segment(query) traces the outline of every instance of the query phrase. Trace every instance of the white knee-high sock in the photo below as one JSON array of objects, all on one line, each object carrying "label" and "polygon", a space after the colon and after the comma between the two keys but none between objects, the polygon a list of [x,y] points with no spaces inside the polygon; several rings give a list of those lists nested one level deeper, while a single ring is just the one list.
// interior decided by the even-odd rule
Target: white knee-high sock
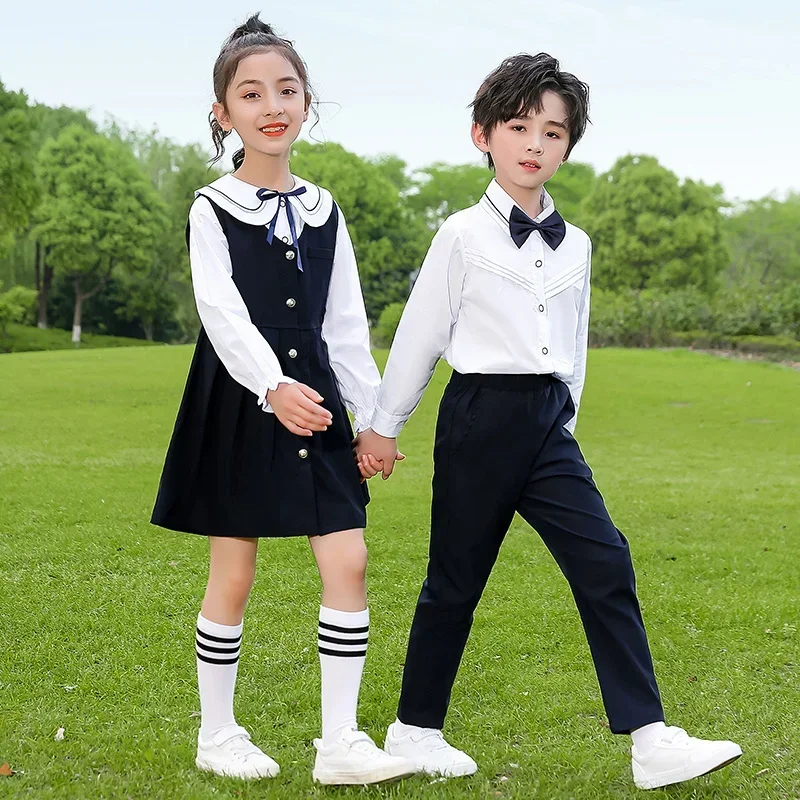
[{"label": "white knee-high sock", "polygon": [[346,728],[357,729],[357,702],[366,654],[369,628],[369,609],[357,612],[347,612],[320,606],[318,640],[321,674],[322,737],[325,744],[335,740],[339,733]]},{"label": "white knee-high sock", "polygon": [[201,738],[207,741],[218,731],[227,726],[236,724],[233,711],[233,701],[242,637],[243,624],[232,626],[216,623],[206,619],[200,614],[197,621],[196,645],[198,680],[201,708]]}]

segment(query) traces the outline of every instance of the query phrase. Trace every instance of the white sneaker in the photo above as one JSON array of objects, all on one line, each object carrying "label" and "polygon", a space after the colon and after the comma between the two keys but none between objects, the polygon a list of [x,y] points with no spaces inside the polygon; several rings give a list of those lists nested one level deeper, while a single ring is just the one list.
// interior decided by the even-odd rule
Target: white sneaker
[{"label": "white sneaker", "polygon": [[212,772],[219,775],[247,779],[275,777],[280,771],[279,765],[251,742],[248,731],[239,725],[230,725],[217,732],[209,741],[203,741],[198,734],[196,765],[200,770]]},{"label": "white sneaker", "polygon": [[416,727],[408,733],[401,736],[396,734],[396,723],[392,723],[387,731],[384,749],[392,755],[404,757],[412,762],[419,771],[432,775],[448,777],[458,777],[474,774],[477,770],[477,764],[469,755],[453,747],[445,740],[441,731],[437,729]]},{"label": "white sneaker", "polygon": [[654,743],[651,750],[645,755],[640,754],[634,746],[631,750],[634,782],[637,787],[644,789],[653,789],[695,778],[726,766],[742,756],[741,746],[729,741],[709,741],[691,737],[681,728],[670,726],[665,731],[661,738]]},{"label": "white sneaker", "polygon": [[412,762],[407,759],[390,755],[379,749],[367,734],[353,729],[344,729],[336,741],[328,745],[324,744],[320,738],[313,741],[317,751],[314,769],[312,774],[314,781],[328,785],[367,785],[407,777],[417,772]]}]

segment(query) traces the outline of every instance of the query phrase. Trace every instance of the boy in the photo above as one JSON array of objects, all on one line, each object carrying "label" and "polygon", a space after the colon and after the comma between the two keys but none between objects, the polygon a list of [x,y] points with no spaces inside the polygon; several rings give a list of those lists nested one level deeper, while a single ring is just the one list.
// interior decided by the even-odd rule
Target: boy
[{"label": "boy", "polygon": [[420,400],[440,356],[455,370],[440,405],[435,444],[430,556],[410,635],[397,721],[388,728],[385,749],[413,760],[421,771],[450,776],[471,774],[478,768],[473,759],[446,743],[441,733],[452,687],[478,602],[515,511],[537,530],[569,581],[586,632],[611,730],[633,735],[632,766],[636,786],[654,788],[696,777],[728,764],[742,754],[734,742],[696,740],[681,729],[666,725],[638,601],[627,540],[612,522],[573,435],[584,380],[588,334],[591,243],[584,232],[561,219],[544,187],[583,135],[588,119],[588,87],[546,54],[510,57],[488,76],[474,99],[472,137],[497,175],[478,204],[448,218],[434,238],[399,325],[388,363],[371,428],[381,436],[375,451],[358,459],[364,476],[390,475],[397,455],[396,437]]}]

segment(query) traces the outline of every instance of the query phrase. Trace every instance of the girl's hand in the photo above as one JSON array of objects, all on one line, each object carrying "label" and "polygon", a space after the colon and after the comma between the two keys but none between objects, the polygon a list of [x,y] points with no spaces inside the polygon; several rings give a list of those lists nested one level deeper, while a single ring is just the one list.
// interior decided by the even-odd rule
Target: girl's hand
[{"label": "girl's hand", "polygon": [[312,436],[314,431],[325,431],[332,423],[332,417],[331,413],[319,405],[324,399],[321,395],[307,385],[300,383],[280,383],[276,389],[267,391],[266,399],[272,408],[278,420],[292,433],[302,436]]},{"label": "girl's hand", "polygon": [[384,437],[369,429],[360,433],[353,444],[361,475],[366,479],[373,477],[381,471],[384,481],[392,474],[395,461],[400,461],[405,459],[404,455],[398,451],[396,439]]}]

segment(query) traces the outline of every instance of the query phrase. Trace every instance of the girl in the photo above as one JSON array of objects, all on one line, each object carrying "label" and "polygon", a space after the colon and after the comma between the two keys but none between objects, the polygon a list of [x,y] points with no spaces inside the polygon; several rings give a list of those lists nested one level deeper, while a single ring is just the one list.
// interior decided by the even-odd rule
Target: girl
[{"label": "girl", "polygon": [[[245,146],[233,157],[235,171],[199,190],[189,215],[187,233],[194,290],[202,326],[161,480],[152,522],[170,529],[206,535],[210,543],[210,577],[197,623],[196,650],[202,718],[195,763],[200,769],[241,778],[273,777],[280,767],[249,740],[251,735],[234,721],[233,696],[242,639],[242,618],[254,578],[258,538],[308,535],[323,586],[318,635],[322,685],[322,738],[316,740],[315,780],[326,784],[369,783],[410,775],[415,769],[406,759],[386,755],[356,726],[356,705],[365,658],[369,624],[365,590],[366,550],[363,535],[368,497],[352,452],[371,443],[369,427],[380,376],[369,349],[367,322],[351,240],[341,213],[328,191],[291,175],[288,154],[308,114],[312,97],[305,64],[291,45],[255,16],[236,29],[223,46],[214,68],[215,101],[210,119],[217,160],[222,156],[224,139],[235,129]],[[353,412],[360,435],[354,444],[345,405]]]}]

